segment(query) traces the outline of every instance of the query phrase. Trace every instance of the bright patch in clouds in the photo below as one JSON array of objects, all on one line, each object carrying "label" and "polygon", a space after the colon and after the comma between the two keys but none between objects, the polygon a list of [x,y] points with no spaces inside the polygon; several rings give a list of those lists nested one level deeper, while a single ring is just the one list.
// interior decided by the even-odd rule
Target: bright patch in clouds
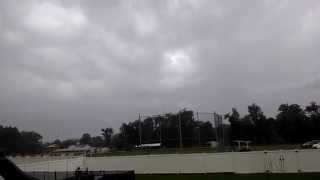
[{"label": "bright patch in clouds", "polygon": [[27,16],[26,23],[29,27],[38,31],[44,32],[61,33],[70,33],[78,29],[84,25],[87,20],[85,16],[80,9],[76,8],[63,8],[58,5],[47,2],[37,5],[33,8],[31,13]]},{"label": "bright patch in clouds", "polygon": [[164,58],[163,73],[164,77],[161,81],[161,85],[165,85],[165,87],[170,87],[172,88],[179,87],[184,84],[184,83],[188,76],[194,72],[195,70],[195,65],[192,61],[190,56],[188,52],[184,50],[177,50],[165,53]]},{"label": "bright patch in clouds", "polygon": [[166,53],[164,58],[165,60],[165,67],[167,71],[167,72],[175,74],[183,74],[192,72],[194,70],[193,68],[193,64],[188,54],[183,50],[177,50],[172,52]]}]

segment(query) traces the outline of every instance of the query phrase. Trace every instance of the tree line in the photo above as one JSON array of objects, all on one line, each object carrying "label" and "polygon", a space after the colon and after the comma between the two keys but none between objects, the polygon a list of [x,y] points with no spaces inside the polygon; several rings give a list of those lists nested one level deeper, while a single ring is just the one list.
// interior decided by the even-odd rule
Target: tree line
[{"label": "tree line", "polygon": [[32,131],[20,131],[15,127],[9,127],[11,126],[5,127],[0,125],[0,149],[7,152],[17,154],[15,153],[24,154],[30,154],[41,153],[43,149],[42,142],[42,137],[39,133]]},{"label": "tree line", "polygon": [[111,146],[118,148],[130,148],[140,144],[160,142],[163,147],[177,147],[180,145],[179,128],[179,117],[181,121],[182,137],[182,142],[183,146],[192,146],[205,145],[210,141],[217,141],[222,142],[222,137],[225,145],[231,145],[236,140],[246,140],[250,141],[254,144],[260,145],[275,144],[293,144],[302,143],[309,140],[320,139],[320,105],[315,102],[312,102],[304,108],[297,104],[282,104],[278,107],[278,111],[275,117],[267,117],[263,112],[260,106],[254,103],[248,106],[248,112],[242,117],[235,107],[230,112],[223,115],[226,123],[218,125],[217,127],[213,126],[212,121],[198,121],[193,111],[185,109],[177,113],[170,113],[160,116],[148,117],[142,121],[137,120],[127,123],[123,123],[118,133],[112,136]]},{"label": "tree line", "polygon": [[[89,145],[95,147],[110,147],[116,149],[131,149],[140,144],[155,143],[161,142],[163,147],[175,147],[179,142],[179,121],[181,121],[182,144],[186,146],[191,146],[197,144],[203,145],[207,142],[215,139],[215,130],[210,122],[197,121],[195,120],[193,111],[185,109],[177,113],[168,113],[164,115],[151,117],[147,117],[143,119],[138,119],[127,123],[123,123],[119,129],[119,133],[114,133],[113,128],[107,128],[101,129],[101,136],[96,136],[92,137],[89,133],[85,133],[78,139],[69,139],[64,141],[56,140],[51,143],[56,144],[63,148],[73,145],[79,144],[82,145]],[[201,139],[199,136],[201,131]]]},{"label": "tree line", "polygon": [[271,117],[266,117],[261,109],[258,105],[254,104],[248,106],[248,112],[245,116],[241,117],[235,108],[232,109],[232,112],[225,115],[225,118],[229,120],[230,124],[231,133],[231,139],[239,139],[250,140],[256,144],[271,144],[288,143],[292,144],[299,143],[314,139],[320,139],[320,107],[316,102],[312,102],[304,108],[297,104],[281,104],[278,108],[278,112],[275,118]]},{"label": "tree line", "polygon": [[[180,134],[179,130],[181,122],[181,136],[183,147],[194,146],[199,146],[207,145],[211,141],[218,141],[227,145],[232,145],[234,140],[246,140],[250,141],[254,144],[260,145],[279,144],[293,144],[302,143],[309,140],[320,139],[320,105],[312,101],[306,108],[296,104],[282,104],[278,107],[278,111],[275,117],[267,117],[262,110],[260,106],[254,103],[248,106],[248,112],[242,116],[240,114],[236,108],[232,108],[230,112],[223,115],[224,123],[215,127],[212,121],[202,121],[198,119],[193,111],[185,109],[176,113],[168,113],[164,115],[153,116],[135,120],[127,123],[123,123],[120,128],[118,133],[113,134],[112,129],[108,128],[102,130],[104,139],[108,139],[104,142],[104,146],[112,147],[118,149],[130,149],[140,144],[155,143],[161,142],[162,147],[180,147]],[[111,130],[106,135],[105,130]]]},{"label": "tree line", "polygon": [[292,144],[301,143],[309,140],[320,139],[320,105],[312,101],[306,108],[296,104],[281,104],[275,117],[267,117],[263,112],[260,106],[256,104],[252,104],[248,106],[248,112],[242,117],[236,108],[232,108],[230,112],[223,115],[226,123],[215,126],[212,121],[202,121],[197,118],[195,112],[191,110],[184,109],[176,113],[171,113],[138,119],[122,124],[117,133],[114,133],[113,128],[107,128],[101,129],[101,135],[97,136],[92,136],[88,133],[84,133],[79,139],[56,140],[50,143],[42,144],[41,142],[42,136],[35,132],[20,132],[16,127],[6,127],[0,126],[0,147],[4,148],[14,153],[36,153],[41,152],[46,145],[55,143],[62,148],[66,148],[71,145],[80,144],[86,144],[95,147],[110,147],[116,149],[131,149],[140,144],[157,143],[161,143],[161,147],[178,147],[182,144],[184,147],[197,146],[203,146],[212,141],[217,141],[222,142],[221,137],[225,145],[231,145],[234,140],[248,140],[255,144],[283,144],[287,143]]}]

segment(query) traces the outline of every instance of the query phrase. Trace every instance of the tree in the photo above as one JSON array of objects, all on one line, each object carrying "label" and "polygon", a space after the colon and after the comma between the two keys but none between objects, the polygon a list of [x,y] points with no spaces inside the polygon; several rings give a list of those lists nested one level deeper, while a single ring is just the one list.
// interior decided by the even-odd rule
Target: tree
[{"label": "tree", "polygon": [[104,141],[102,137],[100,136],[94,136],[96,137],[92,137],[91,140],[91,144],[90,145],[94,147],[102,147],[104,145]]},{"label": "tree", "polygon": [[111,128],[106,128],[101,130],[102,132],[102,134],[104,138],[104,145],[106,146],[110,146],[111,142],[111,138],[113,134],[113,129]]},{"label": "tree", "polygon": [[62,146],[62,142],[58,139],[54,140],[52,143],[52,144],[56,144],[59,148],[60,147]]},{"label": "tree", "polygon": [[124,142],[124,146],[127,148],[131,148],[129,146],[133,147],[140,144],[140,142],[139,129],[141,125],[139,120],[134,120],[136,121],[130,122],[127,124],[123,123],[120,128],[120,136],[117,138],[121,138],[119,142]]},{"label": "tree", "polygon": [[20,153],[22,152],[20,148],[21,148],[21,135],[19,131],[16,127],[6,127],[0,126],[0,148],[2,148],[9,152],[10,153]]},{"label": "tree", "polygon": [[231,128],[231,132],[230,130],[231,135],[231,139],[234,140],[239,140],[241,136],[241,126],[240,115],[237,110],[236,108],[232,108],[232,112],[225,115],[225,119],[229,119],[227,120],[230,122]]},{"label": "tree", "polygon": [[200,140],[200,145],[204,145],[208,142],[211,141],[216,140],[215,133],[214,129],[212,125],[209,121],[204,122],[200,121],[197,121],[196,124],[197,124],[196,133],[197,136],[196,137],[198,142],[198,144]]},{"label": "tree", "polygon": [[270,118],[267,119],[260,107],[254,103],[248,106],[248,114],[241,118],[239,112],[234,108],[232,108],[232,112],[225,115],[225,118],[229,120],[230,124],[231,138],[233,140],[250,140],[257,144],[261,144],[276,143],[277,135],[275,130],[274,119]]},{"label": "tree", "polygon": [[31,131],[32,132],[22,131],[21,134],[22,141],[21,150],[26,153],[32,153],[32,154],[36,153],[40,153],[42,150],[42,144],[41,139],[42,141],[42,136],[39,134],[35,132]]},{"label": "tree", "polygon": [[150,117],[149,117],[145,119],[141,122],[141,126],[142,142],[143,144],[148,143],[154,143],[154,142],[159,140],[157,139],[155,139],[154,134],[156,133],[154,133],[156,129],[156,125],[154,119]]},{"label": "tree", "polygon": [[255,127],[250,116],[247,115],[242,118],[240,123],[239,124],[239,139],[242,140],[246,140],[250,141],[254,140]]},{"label": "tree", "polygon": [[248,106],[248,117],[253,123],[257,125],[261,123],[260,122],[264,121],[266,118],[263,113],[260,107],[261,106],[259,106],[254,103],[252,105]]},{"label": "tree", "polygon": [[250,121],[252,121],[253,125],[254,125],[253,138],[254,142],[260,144],[265,144],[272,143],[268,141],[271,141],[273,138],[274,140],[274,137],[270,137],[274,135],[272,132],[272,127],[273,129],[272,123],[273,123],[272,119],[267,119],[263,112],[259,106],[253,103],[252,105],[248,106],[248,112],[249,114],[247,115]]},{"label": "tree", "polygon": [[161,126],[162,126],[162,142],[165,147],[178,147],[180,143],[180,133],[179,131],[180,127],[179,118],[181,122],[182,142],[185,147],[186,146],[191,146],[194,144],[198,143],[197,138],[198,135],[197,130],[197,125],[193,117],[193,111],[192,111],[184,109],[175,114],[171,113],[166,114],[163,122]]},{"label": "tree", "polygon": [[308,124],[305,114],[305,113],[301,107],[297,104],[282,104],[278,107],[279,112],[277,116],[278,132],[284,139],[286,141],[290,143],[299,143],[307,140],[310,135]]},{"label": "tree", "polygon": [[42,136],[41,135],[37,133],[32,131],[28,132],[29,131],[24,131],[20,132],[16,127],[4,127],[0,125],[0,148],[4,149],[10,154],[20,153],[23,154],[32,154],[41,152],[43,148],[41,140],[42,140]]},{"label": "tree", "polygon": [[184,109],[182,111],[178,112],[178,119],[180,114],[181,121],[182,137],[183,146],[192,146],[192,145],[197,143],[196,138],[198,136],[196,132],[197,125],[193,117],[193,111]]},{"label": "tree", "polygon": [[144,119],[122,124],[119,133],[115,135],[112,141],[113,146],[117,143],[116,147],[131,148],[137,145],[140,145],[140,135],[141,137],[141,143],[158,143],[160,142],[163,147],[179,147],[180,141],[180,120],[181,122],[181,128],[182,142],[184,146],[189,146],[198,145],[200,140],[202,145],[206,144],[207,142],[215,139],[215,131],[210,122],[195,121],[193,111],[184,109],[176,113],[168,113],[164,115],[158,116],[147,117]]},{"label": "tree", "polygon": [[87,145],[91,144],[91,135],[87,133],[84,133],[80,139],[79,142],[81,145]]},{"label": "tree", "polygon": [[305,112],[310,124],[311,133],[311,137],[310,138],[314,139],[318,139],[320,136],[320,105],[319,105],[315,102],[311,102],[307,107],[306,105]]},{"label": "tree", "polygon": [[119,133],[117,135],[116,133],[113,137],[112,135],[112,144],[111,142],[112,146],[110,147],[118,149],[123,149],[127,150],[132,148],[132,145],[128,143],[127,142],[125,139],[125,137],[123,135],[125,134]]},{"label": "tree", "polygon": [[61,148],[67,148],[72,145],[76,145],[78,142],[78,140],[76,139],[68,139],[61,142]]},{"label": "tree", "polygon": [[178,114],[169,113],[165,115],[165,118],[162,124],[162,142],[164,147],[178,147],[179,145],[179,118]]}]

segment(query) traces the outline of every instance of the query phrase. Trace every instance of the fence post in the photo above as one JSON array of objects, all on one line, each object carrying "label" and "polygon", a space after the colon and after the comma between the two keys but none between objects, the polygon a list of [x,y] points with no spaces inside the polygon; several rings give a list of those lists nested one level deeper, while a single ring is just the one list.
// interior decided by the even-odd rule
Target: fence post
[{"label": "fence post", "polygon": [[299,150],[294,151],[296,152],[296,156],[297,166],[297,172],[301,172],[300,161],[300,155]]},{"label": "fence post", "polygon": [[50,172],[50,161],[48,161],[48,164],[47,169],[48,167],[47,171]]},{"label": "fence post", "polygon": [[232,165],[233,173],[236,173],[236,169],[235,160],[236,153],[235,152],[231,152],[231,156],[232,160],[231,158]]}]

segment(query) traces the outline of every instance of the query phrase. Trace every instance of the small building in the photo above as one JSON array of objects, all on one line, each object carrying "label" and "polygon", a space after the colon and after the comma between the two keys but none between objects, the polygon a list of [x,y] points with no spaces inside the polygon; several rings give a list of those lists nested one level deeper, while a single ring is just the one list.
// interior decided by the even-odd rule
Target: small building
[{"label": "small building", "polygon": [[137,148],[160,148],[161,147],[161,143],[151,143],[149,144],[143,144],[135,146]]},{"label": "small building", "polygon": [[[237,144],[238,150],[239,151],[250,151],[249,145],[251,142],[252,141],[242,140],[235,140],[237,141],[233,141]],[[244,145],[246,146],[241,146]]]},{"label": "small building", "polygon": [[67,148],[62,149],[58,149],[50,153],[51,156],[78,156],[90,154],[94,153],[96,148],[92,147],[88,145],[80,145],[78,146],[72,145]]},{"label": "small building", "polygon": [[50,152],[54,151],[60,148],[59,145],[55,144],[50,144],[52,145],[47,146],[47,151]]},{"label": "small building", "polygon": [[95,149],[94,153],[97,154],[102,154],[110,152],[110,148],[106,147],[99,147],[95,148]]}]

